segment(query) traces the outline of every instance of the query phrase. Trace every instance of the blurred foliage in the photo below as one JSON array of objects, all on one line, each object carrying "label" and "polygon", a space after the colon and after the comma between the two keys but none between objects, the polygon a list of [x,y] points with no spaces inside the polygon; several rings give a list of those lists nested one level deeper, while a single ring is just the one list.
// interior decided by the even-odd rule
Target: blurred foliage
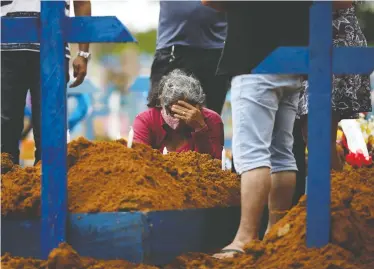
[{"label": "blurred foliage", "polygon": [[151,30],[146,32],[135,33],[134,36],[138,42],[137,44],[131,43],[104,43],[96,45],[98,49],[96,57],[100,58],[105,55],[109,54],[112,55],[116,55],[120,54],[123,50],[136,48],[141,53],[154,54],[156,46],[156,42],[157,32],[155,28]]},{"label": "blurred foliage", "polygon": [[135,38],[136,38],[139,44],[139,48],[141,53],[154,54],[156,47],[157,32],[156,29],[155,29],[148,31],[135,34]]}]

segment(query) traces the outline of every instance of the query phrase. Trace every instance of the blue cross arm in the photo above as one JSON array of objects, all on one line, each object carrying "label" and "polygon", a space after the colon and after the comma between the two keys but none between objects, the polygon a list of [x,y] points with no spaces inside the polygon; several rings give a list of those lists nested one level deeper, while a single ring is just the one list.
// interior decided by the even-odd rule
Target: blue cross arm
[{"label": "blue cross arm", "polygon": [[[74,43],[86,43],[115,42],[136,42],[136,40],[125,26],[114,16],[109,16],[107,17],[67,17],[64,21],[64,41]],[[2,43],[32,43],[40,42],[40,35],[39,18],[13,18],[1,17],[1,33]]]},{"label": "blue cross arm", "polygon": [[339,48],[334,48],[332,57],[333,59],[332,66],[332,70],[334,74],[344,75],[347,74],[371,74],[374,70],[374,47],[343,47]]},{"label": "blue cross arm", "polygon": [[[275,50],[255,68],[252,71],[252,73],[263,74],[309,74],[309,49],[305,47],[280,47]],[[337,75],[356,74],[371,74],[374,70],[374,48],[366,47],[341,47],[341,48],[332,48],[332,72]]]},{"label": "blue cross arm", "polygon": [[39,20],[38,18],[21,18],[5,17],[1,17],[1,43],[36,43],[40,41],[40,37]]},{"label": "blue cross arm", "polygon": [[107,17],[77,17],[67,18],[65,22],[65,41],[75,43],[96,42],[94,43],[103,42],[137,42],[136,40],[125,26],[114,16],[109,16]]}]

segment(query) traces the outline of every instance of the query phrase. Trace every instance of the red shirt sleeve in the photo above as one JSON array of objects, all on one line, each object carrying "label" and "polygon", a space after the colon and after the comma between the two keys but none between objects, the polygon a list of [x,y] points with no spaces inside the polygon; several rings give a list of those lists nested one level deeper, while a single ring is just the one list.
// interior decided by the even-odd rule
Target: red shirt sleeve
[{"label": "red shirt sleeve", "polygon": [[134,136],[134,140],[135,142],[145,144],[151,146],[151,132],[149,128],[150,125],[149,118],[146,113],[142,113],[137,116],[136,117],[133,124]]},{"label": "red shirt sleeve", "polygon": [[201,153],[211,154],[210,155],[217,159],[221,159],[224,142],[224,132],[223,123],[221,117],[217,114],[216,116],[212,116],[212,118],[207,121],[207,125],[203,128],[199,130],[192,133],[193,138],[195,147],[194,151]]}]

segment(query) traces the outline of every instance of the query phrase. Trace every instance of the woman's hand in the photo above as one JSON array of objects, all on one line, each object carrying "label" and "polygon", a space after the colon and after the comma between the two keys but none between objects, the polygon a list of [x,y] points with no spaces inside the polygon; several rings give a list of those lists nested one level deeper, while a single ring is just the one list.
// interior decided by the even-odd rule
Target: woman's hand
[{"label": "woman's hand", "polygon": [[172,106],[171,110],[175,113],[174,117],[184,121],[185,123],[196,130],[198,130],[205,127],[206,125],[205,121],[200,109],[191,105],[186,102],[182,101],[178,101],[178,104]]}]

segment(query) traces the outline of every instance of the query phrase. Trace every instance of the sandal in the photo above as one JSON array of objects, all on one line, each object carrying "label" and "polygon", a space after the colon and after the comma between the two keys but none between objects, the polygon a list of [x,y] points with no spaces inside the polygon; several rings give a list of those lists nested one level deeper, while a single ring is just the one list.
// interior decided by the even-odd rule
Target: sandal
[{"label": "sandal", "polygon": [[236,249],[223,249],[219,252],[222,253],[229,253],[233,252],[232,253],[242,254],[246,253],[244,251]]},{"label": "sandal", "polygon": [[[222,260],[223,259],[232,258],[237,255],[239,254],[240,255],[244,254],[245,252],[241,250],[235,249],[222,249],[220,252],[214,255],[213,254],[213,258]],[[220,254],[225,254],[227,253],[231,253],[233,254],[232,257],[220,257]]]}]

